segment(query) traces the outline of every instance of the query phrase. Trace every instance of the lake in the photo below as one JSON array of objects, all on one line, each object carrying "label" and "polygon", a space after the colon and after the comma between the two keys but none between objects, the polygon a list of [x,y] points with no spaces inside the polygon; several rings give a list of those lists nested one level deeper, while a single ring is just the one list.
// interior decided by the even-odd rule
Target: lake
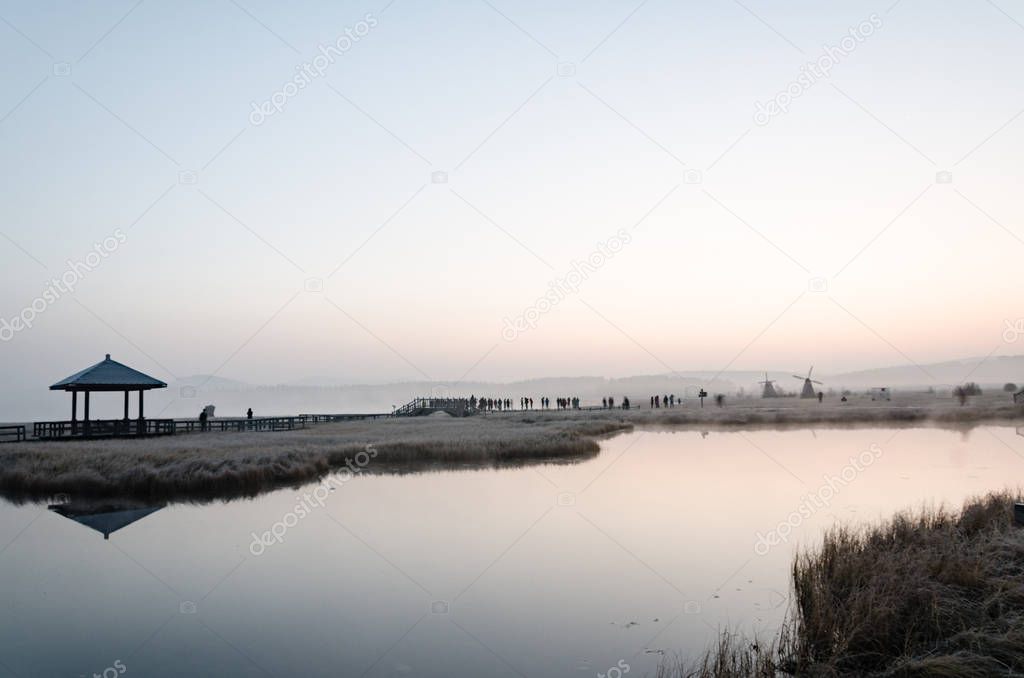
[{"label": "lake", "polygon": [[372,476],[373,461],[360,473],[252,499],[202,505],[108,506],[76,511],[74,497],[63,515],[44,504],[0,505],[0,678],[67,676],[523,676],[536,677],[652,674],[663,653],[697,654],[725,627],[767,637],[787,610],[789,565],[795,548],[815,545],[823,529],[833,524],[878,520],[898,510],[942,503],[954,506],[972,495],[1019,484],[1024,465],[1024,432],[1008,426],[980,426],[969,431],[875,428],[726,432],[638,431],[605,440],[600,455],[578,464]]}]

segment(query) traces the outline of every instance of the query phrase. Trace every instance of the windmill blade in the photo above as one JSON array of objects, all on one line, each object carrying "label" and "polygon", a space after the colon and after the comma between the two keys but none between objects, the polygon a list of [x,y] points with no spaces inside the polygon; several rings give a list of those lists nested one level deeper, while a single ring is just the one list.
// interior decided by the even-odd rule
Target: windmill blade
[{"label": "windmill blade", "polygon": [[812,383],[820,385],[823,385],[823,382],[815,380],[810,380],[811,382]]},{"label": "windmill blade", "polygon": [[803,376],[795,375],[791,375],[795,378],[800,380],[804,380],[806,378]]},{"label": "windmill blade", "polygon": [[812,365],[809,370],[807,377],[809,379],[810,379],[814,368],[814,366]]}]

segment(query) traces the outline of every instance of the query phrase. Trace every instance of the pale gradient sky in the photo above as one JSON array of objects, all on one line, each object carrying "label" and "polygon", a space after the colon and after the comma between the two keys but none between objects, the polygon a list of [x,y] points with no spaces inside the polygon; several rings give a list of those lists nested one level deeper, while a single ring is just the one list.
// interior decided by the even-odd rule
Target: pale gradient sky
[{"label": "pale gradient sky", "polygon": [[[49,280],[119,228],[127,241],[0,349],[6,384],[35,391],[107,354],[164,379],[206,372],[257,383],[287,382],[320,375],[356,383],[406,380],[507,379],[579,374],[615,376],[695,369],[804,369],[812,361],[821,372],[1022,351],[1003,341],[1004,321],[1023,317],[1020,263],[1024,257],[1022,179],[1024,0],[925,2],[729,2],[480,0],[275,3],[257,0],[168,3],[0,2],[0,147],[6,171],[0,194],[0,316],[9,320],[40,295]],[[632,242],[514,342],[502,340],[503,319],[521,314],[559,277],[620,229],[630,231]],[[378,26],[260,127],[249,124],[250,102],[267,100],[302,64],[371,12]],[[812,61],[875,13],[884,25],[766,127],[754,124],[755,103],[775,97]],[[310,278],[323,278],[324,292],[304,291]],[[575,63],[575,75],[558,76],[558,63]],[[827,293],[809,291],[816,277],[827,279]],[[179,172],[193,170],[199,183],[179,183]],[[936,183],[936,172],[953,171],[953,184]],[[435,170],[449,173],[448,184],[430,183]]]}]

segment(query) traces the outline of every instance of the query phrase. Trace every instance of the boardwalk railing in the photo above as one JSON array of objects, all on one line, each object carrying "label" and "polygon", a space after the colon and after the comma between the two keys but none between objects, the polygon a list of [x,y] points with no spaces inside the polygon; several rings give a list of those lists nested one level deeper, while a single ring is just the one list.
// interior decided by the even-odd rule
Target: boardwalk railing
[{"label": "boardwalk railing", "polygon": [[175,433],[174,420],[168,419],[128,419],[130,420],[119,419],[109,420],[38,422],[33,423],[33,437],[40,439],[86,438],[118,437],[142,435],[143,436],[168,435]]},{"label": "boardwalk railing", "polygon": [[26,440],[26,430],[24,425],[5,425],[0,427],[0,443],[18,442]]},{"label": "boardwalk railing", "polygon": [[298,416],[304,417],[307,423],[325,423],[358,420],[385,418],[393,416],[391,413],[364,413],[360,414],[303,414]]},{"label": "boardwalk railing", "polygon": [[[210,419],[204,423],[197,419],[176,420],[172,419],[119,420],[61,421],[35,422],[32,429],[34,438],[47,440],[169,435],[198,432],[258,432],[287,431],[306,428],[307,424],[391,417],[391,414],[375,413],[371,414],[325,414],[251,418],[218,418]],[[0,443],[27,440],[25,425],[0,426]]]},{"label": "boardwalk railing", "polygon": [[254,431],[277,431],[292,430],[305,427],[308,418],[304,415],[299,416],[228,419],[211,419],[204,424],[198,420],[177,420],[173,421],[175,433],[185,433],[209,431],[233,431],[237,432]]}]

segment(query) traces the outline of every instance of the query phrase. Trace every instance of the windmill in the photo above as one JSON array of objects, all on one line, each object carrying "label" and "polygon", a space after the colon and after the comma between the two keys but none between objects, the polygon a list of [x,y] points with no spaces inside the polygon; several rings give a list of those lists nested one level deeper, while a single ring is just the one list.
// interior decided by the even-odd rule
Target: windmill
[{"label": "windmill", "polygon": [[766,371],[764,374],[764,381],[757,382],[763,385],[762,398],[774,398],[779,397],[773,385],[776,381],[768,379]]},{"label": "windmill", "polygon": [[797,379],[802,380],[804,382],[800,397],[803,399],[809,399],[816,398],[817,395],[813,384],[822,384],[822,382],[810,379],[813,371],[813,364],[810,368],[806,377],[796,375],[792,375]]}]

